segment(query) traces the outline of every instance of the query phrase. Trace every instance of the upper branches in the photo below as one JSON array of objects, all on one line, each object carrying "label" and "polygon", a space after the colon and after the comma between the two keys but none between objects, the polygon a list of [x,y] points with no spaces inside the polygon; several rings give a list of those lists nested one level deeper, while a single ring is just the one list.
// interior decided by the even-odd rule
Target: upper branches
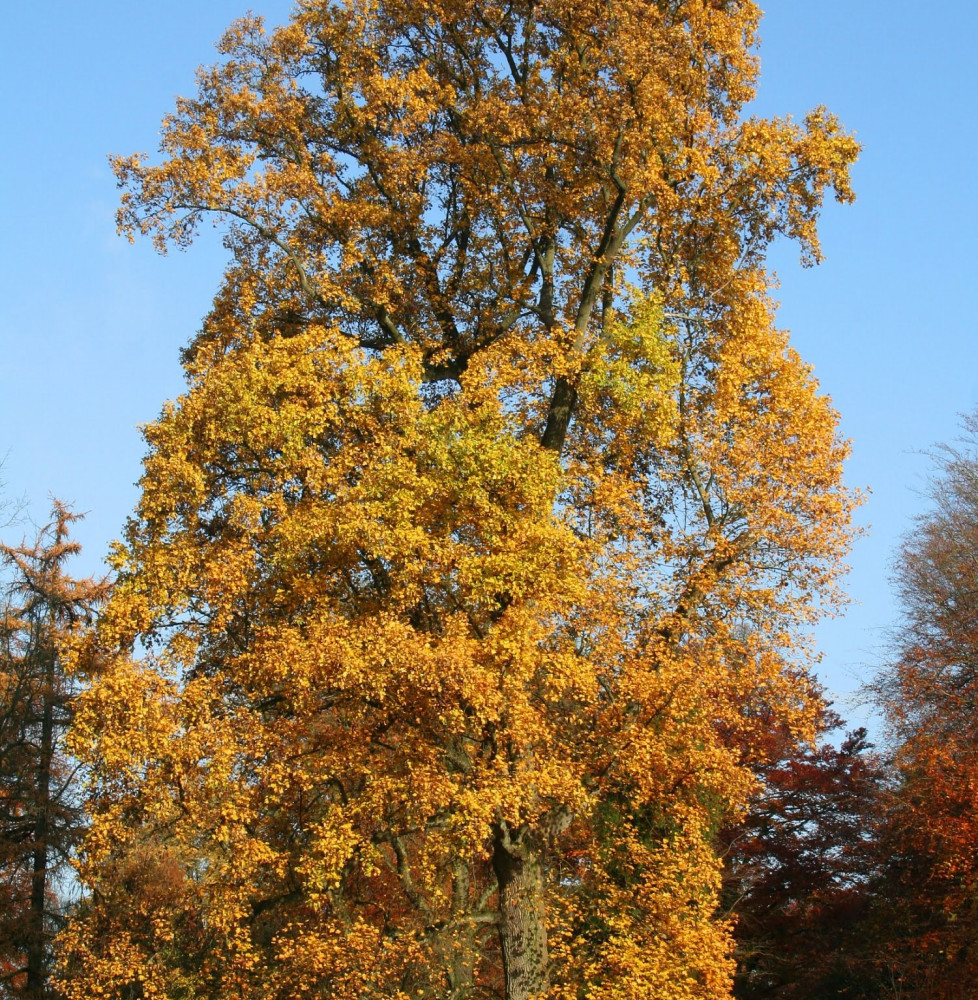
[{"label": "upper branches", "polygon": [[497,346],[533,373],[521,390],[540,399],[539,432],[546,447],[561,450],[576,407],[577,377],[600,327],[597,306],[603,295],[621,298],[621,276],[632,267],[676,305],[730,307],[722,292],[739,266],[757,266],[770,239],[780,233],[800,240],[805,255],[818,259],[815,219],[826,186],[845,199],[856,145],[823,110],[804,123],[737,121],[739,108],[751,95],[757,67],[751,49],[758,14],[752,3],[674,5],[621,2],[610,6],[566,3],[307,5],[292,24],[267,36],[258,19],[238,21],[222,42],[225,62],[201,72],[199,96],[182,100],[165,123],[162,162],[154,167],[138,156],[115,160],[124,193],[119,219],[124,231],[151,233],[160,245],[187,243],[203,215],[222,215],[232,223],[229,293],[219,297],[195,347],[205,351],[313,323],[334,325],[369,351],[410,342],[422,349],[427,380],[459,379],[474,354]]}]

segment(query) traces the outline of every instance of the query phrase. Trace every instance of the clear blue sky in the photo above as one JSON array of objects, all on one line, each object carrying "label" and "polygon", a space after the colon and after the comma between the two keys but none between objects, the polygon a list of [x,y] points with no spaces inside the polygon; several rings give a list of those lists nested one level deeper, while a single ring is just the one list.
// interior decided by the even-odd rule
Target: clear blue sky
[{"label": "clear blue sky", "polygon": [[[838,113],[866,147],[855,175],[859,199],[855,207],[829,207],[822,225],[826,264],[804,271],[790,246],[777,250],[782,322],[841,412],[843,433],[854,441],[847,479],[873,491],[860,517],[872,530],[854,549],[849,589],[855,601],[845,617],[821,627],[818,638],[825,654],[821,676],[832,691],[845,695],[877,664],[896,611],[887,579],[894,546],[918,509],[929,463],[919,452],[956,434],[958,414],[978,406],[978,343],[973,303],[978,225],[978,145],[974,124],[978,77],[972,49],[978,33],[978,4],[957,0],[931,6],[900,0],[769,0],[764,26],[759,114],[800,114],[822,102]],[[213,60],[213,44],[226,24],[247,9],[235,0],[169,0],[165,3],[92,0],[88,3],[14,4],[6,11],[0,53],[4,155],[0,163],[0,450],[7,496],[27,496],[35,519],[43,519],[49,493],[69,501],[89,515],[77,533],[87,549],[81,569],[94,571],[134,504],[143,446],[137,429],[183,388],[177,354],[205,313],[221,272],[220,241],[210,234],[189,252],[158,258],[145,243],[131,247],[113,234],[116,193],[105,155],[156,149],[158,122],[177,94],[191,92],[196,65]],[[291,4],[283,0],[254,0],[254,9],[276,24],[287,18]],[[844,713],[857,720],[862,712],[842,704]]]}]

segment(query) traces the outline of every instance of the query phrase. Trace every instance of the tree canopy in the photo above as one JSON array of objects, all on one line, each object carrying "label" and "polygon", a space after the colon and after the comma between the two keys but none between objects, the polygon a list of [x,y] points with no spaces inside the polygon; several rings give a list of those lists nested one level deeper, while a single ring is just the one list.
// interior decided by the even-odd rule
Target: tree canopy
[{"label": "tree canopy", "polygon": [[835,413],[774,322],[764,251],[778,235],[797,239],[807,260],[819,258],[815,219],[827,188],[846,201],[856,144],[823,109],[799,123],[741,117],[755,84],[757,8],[751,2],[413,2],[301,2],[291,23],[268,34],[256,17],[236,22],[221,44],[222,59],[164,122],[161,162],[119,157],[123,230],[182,246],[208,215],[224,225],[231,260],[212,310],[184,354],[189,388],[150,428],[140,504],[115,555],[119,583],[78,666],[91,679],[74,728],[74,748],[91,770],[93,823],[80,870],[92,897],[64,941],[68,997],[489,997],[715,997],[730,989],[731,929],[716,911],[721,876],[715,834],[748,803],[771,722],[800,738],[813,732],[821,709],[807,676],[807,627],[834,598],[854,499],[843,487]]}]

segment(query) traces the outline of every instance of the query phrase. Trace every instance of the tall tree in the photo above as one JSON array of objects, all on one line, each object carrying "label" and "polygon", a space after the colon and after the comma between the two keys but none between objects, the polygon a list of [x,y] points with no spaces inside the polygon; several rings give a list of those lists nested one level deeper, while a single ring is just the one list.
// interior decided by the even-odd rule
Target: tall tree
[{"label": "tall tree", "polygon": [[888,931],[891,977],[901,983],[902,995],[923,1000],[962,1000],[973,993],[978,967],[978,717],[978,564],[978,414],[965,418],[963,440],[956,446],[943,446],[936,454],[936,471],[930,490],[931,506],[917,518],[897,558],[896,579],[903,607],[903,620],[896,639],[894,660],[877,681],[876,692],[891,728],[897,773],[895,787],[888,806],[881,848],[888,860],[883,891],[891,904],[880,909]]},{"label": "tall tree", "polygon": [[69,536],[71,525],[79,517],[55,502],[51,522],[42,529],[33,543],[14,547],[0,545],[0,559],[6,572],[2,624],[0,628],[0,963],[0,995],[38,1000],[48,995],[53,931],[58,914],[56,878],[65,871],[70,850],[77,844],[83,827],[74,766],[65,753],[65,731],[70,719],[74,685],[64,672],[63,648],[90,619],[107,591],[104,582],[72,579],[65,571],[65,564],[80,548]]},{"label": "tall tree", "polygon": [[760,746],[764,712],[801,732],[819,711],[798,676],[806,656],[804,631],[831,590],[847,541],[851,499],[843,488],[834,413],[774,323],[763,253],[778,234],[798,239],[808,260],[819,257],[814,221],[827,186],[847,201],[855,143],[823,109],[802,123],[739,118],[756,80],[753,2],[412,2],[303,2],[291,23],[269,35],[254,17],[235,23],[221,45],[224,58],[165,122],[161,164],[120,157],[123,230],[181,246],[206,215],[225,220],[232,259],[211,313],[185,355],[189,389],[151,428],[140,505],[117,557],[120,583],[87,653],[94,675],[76,726],[76,749],[93,771],[93,824],[82,874],[93,890],[89,910],[65,938],[69,995],[444,997],[717,997],[729,987],[730,930],[714,915],[720,875],[713,834],[752,789],[744,748]]}]

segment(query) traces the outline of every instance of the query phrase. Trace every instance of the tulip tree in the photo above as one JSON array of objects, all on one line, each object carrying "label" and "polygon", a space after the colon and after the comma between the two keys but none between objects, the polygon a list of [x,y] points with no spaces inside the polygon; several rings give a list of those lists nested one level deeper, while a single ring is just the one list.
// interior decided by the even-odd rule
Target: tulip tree
[{"label": "tulip tree", "polygon": [[831,602],[850,527],[835,413],[774,322],[764,251],[779,235],[798,240],[805,261],[819,259],[815,220],[827,189],[846,202],[856,143],[824,109],[799,122],[742,118],[755,89],[757,8],[752,2],[305,0],[289,25],[269,33],[255,17],[236,22],[221,43],[222,59],[164,122],[161,159],[117,158],[123,231],[182,247],[205,219],[224,226],[231,260],[211,311],[185,352],[187,391],[150,427],[140,503],[115,556],[120,582],[78,666],[90,679],[73,738],[91,773],[93,825],[80,866],[91,900],[64,940],[65,990],[70,997],[648,997],[718,997],[730,988],[730,926],[715,915],[720,876],[714,833],[748,802],[768,720],[804,735],[820,712],[805,676],[808,626]]}]

